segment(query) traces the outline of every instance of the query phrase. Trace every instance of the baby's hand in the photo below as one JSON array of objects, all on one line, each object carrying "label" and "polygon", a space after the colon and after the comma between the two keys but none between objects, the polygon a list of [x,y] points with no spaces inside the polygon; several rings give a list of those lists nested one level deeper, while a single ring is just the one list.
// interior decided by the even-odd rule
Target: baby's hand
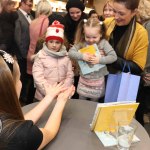
[{"label": "baby's hand", "polygon": [[92,55],[88,53],[84,53],[83,56],[83,60],[87,62],[90,62],[90,60],[92,56]]},{"label": "baby's hand", "polygon": [[99,64],[100,60],[100,56],[92,56],[90,60],[90,63],[94,65],[95,64]]}]

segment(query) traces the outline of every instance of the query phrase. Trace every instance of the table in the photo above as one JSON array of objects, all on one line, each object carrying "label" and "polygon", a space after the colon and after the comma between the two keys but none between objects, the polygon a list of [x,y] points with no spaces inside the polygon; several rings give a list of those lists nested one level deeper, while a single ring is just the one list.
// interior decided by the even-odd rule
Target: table
[{"label": "table", "polygon": [[[49,143],[45,148],[44,150],[106,150],[115,149],[113,148],[108,148],[104,147],[94,132],[91,132],[90,128],[90,124],[92,120],[95,110],[97,103],[95,102],[83,100],[79,100],[73,99],[75,100],[70,100],[66,105],[62,118],[62,121],[60,129],[57,135],[54,140]],[[133,150],[150,150],[150,139],[148,134],[144,128],[134,119],[134,121],[137,124],[138,128],[136,132],[137,137],[139,137],[141,141],[137,143],[132,145]],[[38,120],[37,126],[42,127],[44,126],[54,105],[54,102],[48,109],[39,121]],[[39,103],[32,103],[34,104],[27,105],[22,108],[23,112],[25,113],[29,111],[31,109]]]}]

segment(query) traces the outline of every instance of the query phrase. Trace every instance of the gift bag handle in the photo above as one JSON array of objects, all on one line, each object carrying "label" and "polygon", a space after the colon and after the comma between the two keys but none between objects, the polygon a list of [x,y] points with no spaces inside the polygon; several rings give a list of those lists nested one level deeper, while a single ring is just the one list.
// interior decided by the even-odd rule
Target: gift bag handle
[{"label": "gift bag handle", "polygon": [[131,70],[129,64],[128,64],[125,62],[123,67],[122,71],[123,73],[127,64],[127,66],[129,71],[131,74]]}]

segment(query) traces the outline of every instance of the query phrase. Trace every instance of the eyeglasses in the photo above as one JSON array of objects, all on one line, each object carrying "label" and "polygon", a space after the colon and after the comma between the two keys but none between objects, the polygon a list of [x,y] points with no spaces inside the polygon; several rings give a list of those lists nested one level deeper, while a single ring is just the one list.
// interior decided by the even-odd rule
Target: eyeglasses
[{"label": "eyeglasses", "polygon": [[29,7],[33,7],[33,4],[28,4],[24,3]]}]

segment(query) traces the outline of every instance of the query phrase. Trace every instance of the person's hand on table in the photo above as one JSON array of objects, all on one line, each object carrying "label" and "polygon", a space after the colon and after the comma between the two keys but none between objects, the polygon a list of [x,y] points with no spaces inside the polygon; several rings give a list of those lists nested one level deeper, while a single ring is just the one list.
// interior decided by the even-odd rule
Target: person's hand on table
[{"label": "person's hand on table", "polygon": [[64,101],[65,102],[72,97],[75,91],[75,88],[73,84],[72,86],[65,90],[60,93],[57,98],[57,101]]},{"label": "person's hand on table", "polygon": [[55,98],[57,96],[59,96],[57,95],[67,89],[64,85],[64,83],[62,82],[58,83],[60,84],[55,83],[54,85],[50,85],[49,87],[44,87],[46,92],[46,97]]}]

